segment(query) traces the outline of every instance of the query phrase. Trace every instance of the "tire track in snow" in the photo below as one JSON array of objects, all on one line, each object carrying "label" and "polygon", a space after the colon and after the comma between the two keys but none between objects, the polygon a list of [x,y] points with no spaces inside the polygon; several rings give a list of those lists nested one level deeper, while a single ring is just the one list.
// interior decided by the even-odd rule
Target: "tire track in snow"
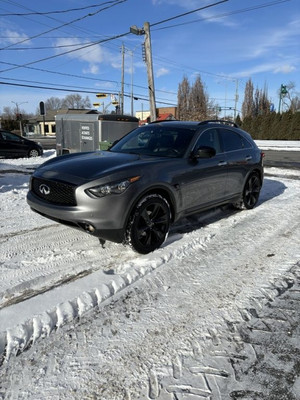
[{"label": "tire track in snow", "polygon": [[[0,278],[0,308],[19,300],[23,298],[28,298],[37,294],[40,288],[41,293],[51,289],[60,283],[69,281],[73,279],[78,279],[84,274],[90,273],[99,269],[109,267],[115,258],[126,258],[126,253],[121,256],[119,247],[111,243],[105,250],[101,248],[97,239],[69,228],[64,227],[60,225],[42,228],[42,231],[38,230],[38,237],[36,237],[37,230],[31,231],[22,236],[22,241],[16,236],[11,237],[9,241],[4,248],[2,271]],[[5,263],[9,261],[9,268],[5,268]],[[133,253],[127,252],[131,257]]]},{"label": "tire track in snow", "polygon": [[[131,250],[131,259],[119,264],[116,269],[121,274],[117,275],[108,276],[107,283],[101,283],[98,278],[93,279],[93,287],[76,298],[72,300],[69,299],[44,312],[40,315],[36,315],[12,328],[0,332],[0,365],[4,362],[9,360],[12,355],[16,355],[32,346],[38,338],[47,336],[55,330],[76,318],[80,317],[97,306],[101,305],[105,301],[111,298],[167,262],[174,258],[179,258],[183,257],[188,253],[197,249],[205,249],[206,243],[214,236],[210,234],[199,238],[197,234],[192,234],[188,237],[186,237],[181,246],[176,245],[172,252],[172,244],[170,250],[166,252],[164,249],[159,249],[155,254],[151,255],[150,261],[147,256],[143,256],[132,259],[133,252]],[[39,300],[37,295],[37,301],[43,301]]]}]

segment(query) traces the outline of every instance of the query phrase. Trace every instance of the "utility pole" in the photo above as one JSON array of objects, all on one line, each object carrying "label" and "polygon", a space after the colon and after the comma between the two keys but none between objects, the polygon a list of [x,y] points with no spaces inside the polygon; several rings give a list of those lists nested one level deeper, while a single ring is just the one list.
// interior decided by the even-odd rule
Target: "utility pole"
[{"label": "utility pole", "polygon": [[279,113],[281,112],[281,108],[282,98],[285,97],[288,92],[286,85],[281,84],[280,91],[279,103],[278,112]]},{"label": "utility pole", "polygon": [[151,122],[155,121],[157,119],[156,116],[156,108],[155,95],[154,78],[153,73],[152,52],[151,43],[150,30],[150,26],[149,22],[145,22],[144,24],[145,40],[145,55],[147,68],[148,82],[149,93],[150,109],[150,118]]},{"label": "utility pole", "polygon": [[28,103],[27,101],[25,102],[19,103],[12,101],[10,101],[16,105],[16,115],[17,113],[16,117],[18,121],[19,119],[19,125],[20,135],[23,136],[22,127],[22,116],[19,111],[19,105]]},{"label": "utility pole", "polygon": [[125,51],[124,42],[122,45],[122,75],[121,90],[120,107],[121,111],[120,111],[123,116],[124,112],[124,63]]},{"label": "utility pole", "polygon": [[130,32],[136,35],[145,35],[145,60],[147,67],[148,85],[149,91],[150,113],[150,121],[152,122],[156,120],[156,108],[155,95],[154,78],[153,73],[152,52],[151,43],[150,30],[150,26],[149,22],[144,22],[144,29],[140,29],[135,25],[130,27]]},{"label": "utility pole", "polygon": [[237,105],[239,97],[238,92],[238,86],[239,82],[237,78],[236,81],[236,86],[235,99],[234,114],[234,123],[236,119]]}]

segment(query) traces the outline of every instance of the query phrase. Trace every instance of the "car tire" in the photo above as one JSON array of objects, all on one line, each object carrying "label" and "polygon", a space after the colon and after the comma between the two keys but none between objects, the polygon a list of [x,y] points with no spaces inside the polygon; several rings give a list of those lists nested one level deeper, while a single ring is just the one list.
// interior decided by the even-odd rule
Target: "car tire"
[{"label": "car tire", "polygon": [[254,208],[258,201],[262,185],[261,180],[261,179],[257,173],[252,173],[248,178],[246,182],[244,187],[243,192],[241,199],[237,202],[233,204],[236,209],[250,209]]},{"label": "car tire", "polygon": [[169,203],[161,196],[157,194],[153,194],[143,197],[134,210],[128,226],[128,241],[135,251],[141,254],[147,254],[159,248],[163,244],[167,237],[169,231],[171,215]]},{"label": "car tire", "polygon": [[38,149],[32,148],[34,149],[30,149],[28,153],[28,157],[30,158],[32,157],[36,157],[40,156],[40,151]]}]

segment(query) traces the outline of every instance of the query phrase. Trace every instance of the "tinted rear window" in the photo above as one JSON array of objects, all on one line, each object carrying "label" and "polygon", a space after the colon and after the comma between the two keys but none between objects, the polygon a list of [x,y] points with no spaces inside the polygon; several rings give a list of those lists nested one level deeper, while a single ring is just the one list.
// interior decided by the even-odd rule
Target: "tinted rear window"
[{"label": "tinted rear window", "polygon": [[220,131],[223,144],[224,151],[228,152],[230,151],[234,151],[247,148],[251,148],[252,147],[251,143],[238,133],[232,130],[228,129],[221,128]]}]

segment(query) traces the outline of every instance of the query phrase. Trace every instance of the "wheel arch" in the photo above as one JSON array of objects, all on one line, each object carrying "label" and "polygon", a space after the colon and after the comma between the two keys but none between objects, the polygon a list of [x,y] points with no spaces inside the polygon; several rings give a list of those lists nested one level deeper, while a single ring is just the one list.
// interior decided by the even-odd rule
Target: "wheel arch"
[{"label": "wheel arch", "polygon": [[128,223],[133,212],[140,201],[145,197],[149,195],[157,194],[164,198],[168,203],[170,208],[171,216],[170,220],[173,222],[175,218],[176,212],[176,202],[174,194],[167,188],[162,186],[156,186],[149,188],[138,195],[134,201],[128,213],[126,220],[126,227]]},{"label": "wheel arch", "polygon": [[257,174],[259,177],[261,182],[261,186],[263,183],[263,170],[262,170],[259,168],[254,168],[253,170],[249,171],[249,172],[245,180],[245,185],[249,177],[253,174]]}]

